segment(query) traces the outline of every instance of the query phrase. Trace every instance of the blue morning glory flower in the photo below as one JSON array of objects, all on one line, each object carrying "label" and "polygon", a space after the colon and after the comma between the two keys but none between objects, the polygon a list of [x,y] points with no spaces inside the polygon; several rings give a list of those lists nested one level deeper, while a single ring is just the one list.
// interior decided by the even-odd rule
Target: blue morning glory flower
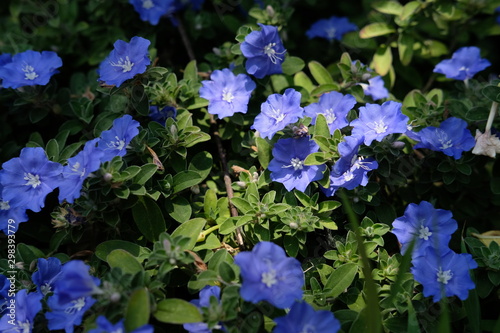
[{"label": "blue morning glory flower", "polygon": [[318,103],[312,103],[304,108],[304,116],[312,117],[312,124],[315,124],[317,115],[322,113],[325,117],[331,134],[333,134],[336,129],[340,129],[348,125],[347,116],[350,110],[353,108],[356,103],[355,97],[349,94],[344,95],[338,92],[333,91],[333,92],[326,93],[320,96]]},{"label": "blue morning glory flower", "polygon": [[148,48],[150,44],[150,41],[141,37],[136,36],[131,39],[129,43],[118,39],[114,44],[114,48],[107,57],[101,63],[98,71],[100,75],[99,80],[108,85],[115,85],[118,87],[125,81],[132,78],[137,74],[144,73],[150,62],[148,54]]},{"label": "blue morning glory flower", "polygon": [[100,284],[100,279],[93,277],[89,274],[89,266],[82,261],[78,260],[71,260],[63,265],[60,273],[60,277],[54,282],[54,292],[58,295],[58,299],[61,305],[89,296],[95,293],[100,293],[100,289],[98,287]]},{"label": "blue morning glory flower", "polygon": [[310,166],[304,165],[305,158],[311,153],[319,151],[319,147],[315,142],[308,137],[301,137],[299,138],[293,138],[279,139],[275,144],[272,151],[273,158],[270,162],[268,168],[271,172],[271,180],[282,183],[288,191],[292,191],[294,188],[300,191],[304,192],[307,187],[310,183],[323,177],[323,172],[327,167],[324,165],[312,165]]},{"label": "blue morning glory flower", "polygon": [[[3,185],[0,182],[0,230],[4,232],[5,235],[11,234],[17,231],[20,223],[28,221],[28,217],[26,213],[26,208],[22,207],[11,208],[9,202],[10,201],[4,201],[2,198]],[[0,170],[0,175],[5,171]]]},{"label": "blue morning glory flower", "polygon": [[373,140],[380,141],[388,135],[394,133],[405,133],[407,130],[407,125],[409,118],[401,112],[401,108],[402,104],[394,101],[386,101],[382,105],[374,104],[368,104],[364,107],[359,107],[359,118],[352,121],[350,125],[353,126],[352,135],[364,136],[364,143],[369,146]]},{"label": "blue morning glory flower", "polygon": [[220,118],[232,116],[236,112],[247,113],[248,104],[252,91],[256,88],[256,84],[247,75],[243,74],[234,75],[228,68],[220,70],[215,70],[211,75],[209,80],[202,81],[202,86],[199,91],[200,97],[207,99],[209,102],[208,109],[208,113],[216,115]]},{"label": "blue morning glory flower", "polygon": [[364,83],[360,83],[359,85],[363,88],[365,95],[370,96],[371,96],[374,101],[385,98],[389,97],[389,93],[387,89],[385,88],[384,83],[384,82],[381,76],[377,76],[368,80],[368,84]]},{"label": "blue morning glory flower", "polygon": [[153,106],[150,106],[150,111],[149,115],[150,119],[161,124],[165,127],[166,120],[167,118],[171,118],[175,119],[177,115],[177,111],[175,107],[171,106],[165,106],[161,108],[155,105],[151,105]]},{"label": "blue morning glory flower", "polygon": [[136,12],[138,12],[142,21],[147,21],[153,25],[157,25],[161,17],[167,13],[170,6],[173,5],[174,0],[129,0],[129,3],[132,4]]},{"label": "blue morning glory flower", "polygon": [[459,118],[451,117],[441,123],[439,128],[432,126],[421,129],[414,137],[420,141],[414,147],[414,149],[421,148],[426,148],[435,151],[439,151],[448,156],[452,156],[456,159],[460,158],[463,152],[471,150],[475,145],[475,140],[471,133],[467,128],[467,122]]},{"label": "blue morning glory flower", "polygon": [[112,160],[116,156],[125,156],[127,146],[130,142],[139,132],[138,127],[141,125],[129,115],[125,115],[114,120],[111,129],[102,132],[97,146],[99,150],[105,152],[101,158],[102,163]]},{"label": "blue morning glory flower", "polygon": [[51,311],[44,314],[48,322],[48,326],[49,330],[59,330],[64,329],[66,333],[74,333],[74,325],[80,325],[82,322],[83,316],[88,309],[97,301],[90,297],[82,297],[66,302],[60,302],[60,296],[56,293],[48,298],[48,305]]},{"label": "blue morning glory flower", "polygon": [[[88,333],[101,333],[126,332],[124,324],[124,319],[122,319],[115,324],[113,324],[104,316],[100,315],[96,320],[97,328],[89,330]],[[153,333],[154,329],[152,325],[147,324],[128,332],[131,333]]]},{"label": "blue morning glory flower", "polygon": [[345,17],[339,17],[333,16],[328,19],[321,19],[314,23],[306,33],[307,37],[311,39],[315,37],[319,37],[324,38],[330,41],[335,40],[340,41],[345,33],[359,29],[356,25],[351,22]]},{"label": "blue morning glory flower", "polygon": [[59,201],[61,202],[65,200],[69,203],[73,203],[75,199],[79,198],[80,196],[84,180],[93,172],[99,169],[104,152],[96,147],[96,145],[100,139],[96,138],[86,143],[83,150],[73,157],[72,157],[67,160],[68,164],[63,168],[62,177],[59,194]]},{"label": "blue morning glory flower", "polygon": [[0,320],[0,332],[23,332],[30,333],[33,329],[34,319],[37,313],[42,310],[41,298],[42,300],[43,295],[39,293],[28,293],[26,289],[20,289],[15,296],[15,319],[11,318],[8,312],[5,313]]},{"label": "blue morning glory flower", "polygon": [[37,147],[36,148],[28,147],[22,149],[19,157],[10,159],[2,165],[3,171],[0,175],[0,182],[4,187],[2,193],[2,197],[4,201],[8,201],[11,209],[21,207],[25,209],[29,209],[35,212],[39,212],[44,206],[45,197],[56,188],[60,185],[60,176],[63,168],[61,164],[55,162],[49,161],[43,148]]},{"label": "blue morning glory flower", "polygon": [[433,248],[427,248],[422,256],[413,258],[411,272],[414,275],[414,279],[423,286],[423,295],[426,297],[432,296],[434,302],[439,302],[443,296],[447,297],[456,296],[462,300],[466,300],[468,296],[468,291],[474,289],[475,285],[470,276],[469,270],[479,267],[473,259],[471,255],[466,253],[458,254],[451,250],[449,250],[442,255]]},{"label": "blue morning glory flower", "polygon": [[241,297],[245,300],[253,303],[257,303],[261,301],[266,301],[278,308],[290,308],[296,300],[302,299],[303,292],[302,287],[304,284],[304,274],[299,261],[292,257],[287,257],[284,250],[279,246],[271,242],[262,241],[255,245],[252,251],[246,251],[238,253],[235,257],[235,264],[239,266],[241,274],[243,280],[240,292]]},{"label": "blue morning glory flower", "polygon": [[62,266],[62,265],[59,259],[55,257],[49,257],[48,259],[40,258],[37,261],[37,266],[38,270],[32,274],[32,279],[33,283],[37,286],[37,291],[45,295],[53,291],[54,284],[57,278],[59,278]]},{"label": "blue morning glory flower", "polygon": [[458,228],[457,222],[453,219],[451,211],[440,209],[435,209],[432,204],[426,201],[423,201],[419,204],[410,203],[407,207],[402,217],[398,217],[393,223],[392,233],[395,234],[399,242],[402,246],[401,251],[404,254],[412,242],[415,242],[412,256],[415,257],[423,255],[426,248],[430,247],[435,249],[440,253],[445,253],[448,249],[448,245],[452,235]]},{"label": "blue morning glory flower", "polygon": [[5,88],[17,88],[25,86],[42,85],[46,85],[54,74],[58,73],[57,68],[62,67],[62,60],[55,52],[51,51],[36,52],[36,51],[29,50],[13,56],[11,61],[6,63],[0,67],[0,79],[2,79],[2,86]]},{"label": "blue morning glory flower", "polygon": [[261,113],[257,115],[251,128],[257,130],[262,137],[267,137],[271,139],[275,133],[285,128],[289,124],[294,123],[303,116],[304,109],[300,106],[301,94],[292,88],[285,89],[284,95],[276,94],[269,95],[265,103],[261,103]]},{"label": "blue morning glory flower", "polygon": [[339,320],[335,318],[333,313],[331,311],[321,310],[316,311],[311,305],[305,302],[296,302],[286,316],[280,317],[274,319],[277,325],[274,329],[273,333],[309,332],[320,333],[334,333],[339,331],[341,327]]},{"label": "blue morning glory flower", "polygon": [[253,31],[245,37],[245,41],[240,46],[242,53],[246,58],[245,68],[249,74],[253,75],[257,78],[261,79],[267,75],[282,73],[282,63],[283,63],[286,51],[280,38],[277,27],[266,25],[258,24],[262,29],[259,31]]},{"label": "blue morning glory flower", "polygon": [[[220,300],[220,287],[216,286],[205,286],[199,293],[200,297],[199,299],[191,300],[190,303],[194,304],[199,308],[206,307],[210,307],[210,299],[213,295],[219,302]],[[200,323],[193,323],[183,324],[184,329],[191,333],[210,333],[213,331],[208,326],[208,324],[202,322]]]},{"label": "blue morning glory flower", "polygon": [[447,59],[442,61],[435,66],[433,72],[444,74],[448,78],[458,80],[467,80],[473,77],[478,72],[483,70],[492,64],[488,60],[480,58],[480,49],[476,47],[463,47],[454,52],[451,59]]}]

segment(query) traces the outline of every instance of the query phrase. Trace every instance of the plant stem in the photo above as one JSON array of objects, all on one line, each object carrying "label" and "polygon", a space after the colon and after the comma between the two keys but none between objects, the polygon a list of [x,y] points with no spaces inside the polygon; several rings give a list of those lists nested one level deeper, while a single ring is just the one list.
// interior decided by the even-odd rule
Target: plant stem
[{"label": "plant stem", "polygon": [[495,118],[498,107],[498,103],[497,102],[493,102],[491,107],[487,122],[485,130],[485,133],[490,132],[493,122],[494,118]]},{"label": "plant stem", "polygon": [[190,42],[186,31],[182,23],[182,21],[179,15],[177,14],[176,13],[175,18],[177,20],[178,26],[178,30],[180,34],[185,48],[188,54],[189,59],[191,60],[195,60],[195,57],[193,49]]}]

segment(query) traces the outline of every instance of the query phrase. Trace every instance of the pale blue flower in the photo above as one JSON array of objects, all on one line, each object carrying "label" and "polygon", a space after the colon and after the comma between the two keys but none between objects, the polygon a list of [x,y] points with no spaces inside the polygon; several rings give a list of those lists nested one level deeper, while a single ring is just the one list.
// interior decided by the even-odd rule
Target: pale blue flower
[{"label": "pale blue flower", "polygon": [[296,332],[304,333],[302,332],[310,333],[335,333],[339,331],[341,327],[339,320],[335,318],[334,314],[330,311],[326,310],[320,310],[316,311],[311,305],[305,302],[296,302],[285,316],[279,317],[274,319],[277,325],[272,332],[275,333],[291,333]]},{"label": "pale blue flower", "polygon": [[489,61],[480,57],[480,49],[476,47],[463,47],[454,52],[451,59],[447,59],[442,61],[435,66],[434,72],[443,74],[448,78],[458,80],[467,80],[473,77],[478,72],[483,70],[491,65]]},{"label": "pale blue flower", "polygon": [[322,94],[319,99],[318,103],[312,103],[304,108],[304,116],[312,117],[312,124],[315,124],[316,120],[318,114],[323,114],[325,117],[331,134],[333,134],[336,129],[341,129],[348,125],[347,116],[349,112],[354,106],[356,103],[355,97],[349,94],[344,95],[338,92],[333,91],[328,93]]},{"label": "pale blue flower", "polygon": [[324,38],[330,41],[335,40],[341,40],[344,34],[348,32],[357,30],[359,28],[345,17],[339,17],[333,16],[328,19],[321,19],[312,24],[310,28],[306,33],[307,37],[311,39],[315,37],[319,37]]},{"label": "pale blue flower", "polygon": [[169,12],[169,8],[174,4],[174,0],[129,0],[129,3],[132,4],[136,12],[138,12],[142,21],[147,21],[153,25],[157,25],[161,17],[165,15]]},{"label": "pale blue flower", "polygon": [[103,163],[111,160],[116,156],[125,156],[127,146],[130,142],[139,132],[138,127],[141,125],[129,115],[125,115],[114,120],[111,129],[102,132],[97,146],[103,153],[101,160]]},{"label": "pale blue flower", "polygon": [[[0,230],[4,232],[5,235],[11,234],[17,231],[20,223],[28,221],[28,217],[26,213],[26,208],[22,207],[11,208],[9,201],[4,201],[2,198],[3,185],[0,182]],[[3,170],[0,170],[0,174],[4,172]]]},{"label": "pale blue flower", "polygon": [[384,83],[384,82],[381,76],[377,76],[368,80],[368,84],[364,83],[360,83],[359,85],[363,88],[364,94],[371,97],[374,101],[389,97],[389,93],[387,89],[385,88]]}]

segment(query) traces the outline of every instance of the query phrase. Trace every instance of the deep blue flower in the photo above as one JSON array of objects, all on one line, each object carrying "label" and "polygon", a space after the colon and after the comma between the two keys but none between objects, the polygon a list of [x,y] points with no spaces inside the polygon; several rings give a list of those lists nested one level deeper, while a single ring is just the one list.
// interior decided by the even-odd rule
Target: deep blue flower
[{"label": "deep blue flower", "polygon": [[475,145],[475,140],[471,133],[467,128],[467,122],[459,118],[454,117],[450,117],[440,124],[439,128],[432,126],[427,127],[418,132],[415,138],[417,138],[421,141],[415,145],[413,149],[422,148],[426,148],[435,151],[439,151],[448,156],[452,156],[456,159],[458,159],[462,156],[462,152],[471,150]]},{"label": "deep blue flower", "polygon": [[466,300],[468,296],[468,291],[474,289],[475,285],[470,276],[469,270],[479,267],[470,254],[458,254],[449,249],[446,253],[441,254],[433,248],[427,248],[422,256],[413,258],[411,272],[414,276],[414,279],[423,286],[423,295],[426,297],[432,296],[434,302],[439,302],[443,296],[447,297],[456,296],[462,300]]},{"label": "deep blue flower", "polygon": [[0,275],[0,318],[2,317],[7,310],[7,307],[10,302],[10,301],[8,296],[10,287],[10,281],[5,275],[1,274]]},{"label": "deep blue flower", "polygon": [[275,333],[311,332],[318,333],[334,333],[339,331],[341,327],[339,320],[335,318],[331,311],[323,310],[316,311],[311,305],[305,302],[296,302],[286,316],[280,317],[274,319],[277,325],[272,332]]},{"label": "deep blue flower", "polygon": [[488,60],[480,58],[480,49],[476,47],[463,47],[454,52],[451,59],[447,59],[442,61],[435,66],[434,72],[443,74],[448,78],[458,80],[467,80],[473,77],[478,72],[483,70],[491,65],[491,64]]},{"label": "deep blue flower", "polygon": [[318,152],[319,147],[315,142],[308,137],[302,137],[300,138],[293,138],[279,139],[275,144],[272,151],[273,158],[270,162],[268,168],[271,172],[271,180],[282,183],[288,191],[295,189],[304,192],[307,187],[310,183],[323,177],[323,172],[327,167],[324,165],[314,165],[308,166],[303,164],[305,159],[310,153]]},{"label": "deep blue flower", "polygon": [[284,60],[286,51],[280,38],[277,27],[266,25],[258,24],[262,29],[259,31],[253,31],[245,37],[245,41],[240,46],[242,53],[246,58],[245,67],[248,73],[260,79],[268,75],[282,73],[282,64]]},{"label": "deep blue flower", "polygon": [[58,301],[62,305],[81,298],[89,296],[95,293],[100,293],[100,289],[98,287],[100,284],[100,279],[93,277],[89,274],[89,266],[82,261],[78,260],[71,260],[63,265],[60,274],[59,278],[57,278],[54,284],[54,290],[58,297]]},{"label": "deep blue flower", "polygon": [[45,317],[48,322],[48,326],[49,330],[57,330],[64,329],[66,333],[74,333],[74,325],[81,325],[84,313],[97,301],[90,297],[82,297],[66,302],[60,302],[60,295],[56,294],[49,297],[47,302],[51,312],[45,312]]},{"label": "deep blue flower", "polygon": [[236,112],[247,113],[248,104],[252,91],[256,88],[256,84],[247,75],[243,74],[234,75],[228,68],[220,70],[215,70],[211,75],[209,80],[202,81],[202,86],[199,91],[199,95],[209,101],[208,109],[208,113],[216,115],[220,118],[231,116]]},{"label": "deep blue flower", "polygon": [[63,168],[61,164],[55,162],[49,161],[43,148],[38,147],[34,148],[29,147],[21,149],[20,157],[10,159],[2,165],[3,171],[0,175],[0,182],[4,187],[2,193],[2,197],[4,201],[8,201],[11,209],[21,207],[24,209],[30,209],[35,212],[39,212],[44,206],[45,197],[57,187],[60,185],[60,176]]},{"label": "deep blue flower", "polygon": [[98,71],[100,75],[99,79],[108,85],[114,85],[119,86],[125,81],[132,78],[137,74],[144,73],[150,62],[148,54],[148,48],[150,44],[150,41],[141,37],[134,36],[129,43],[118,39],[114,44],[114,48],[107,57],[101,63]]},{"label": "deep blue flower", "polygon": [[[216,286],[206,286],[199,292],[200,298],[198,299],[192,300],[189,302],[200,308],[200,312],[202,307],[210,307],[210,299],[213,295],[219,302],[220,300],[220,287]],[[195,323],[183,324],[184,329],[191,333],[210,333],[213,331],[208,326],[208,324],[202,322],[200,323]]]},{"label": "deep blue flower", "polygon": [[12,58],[11,54],[7,53],[2,53],[4,54],[0,54],[0,67],[5,65],[11,62],[12,62]]},{"label": "deep blue flower", "polygon": [[[5,235],[11,234],[17,231],[20,223],[28,221],[28,217],[26,213],[26,208],[22,207],[11,208],[9,202],[10,201],[3,201],[2,196],[3,186],[0,182],[0,230],[4,232]],[[0,178],[1,180],[1,175],[4,171],[0,169]]]},{"label": "deep blue flower", "polygon": [[349,94],[344,95],[338,92],[333,91],[333,92],[326,93],[320,96],[318,103],[312,103],[304,108],[304,116],[312,117],[312,124],[315,124],[317,115],[322,113],[325,117],[332,135],[336,129],[340,129],[348,125],[347,116],[349,112],[354,106],[356,103],[355,97]]},{"label": "deep blue flower", "polygon": [[49,257],[48,259],[40,258],[37,260],[37,264],[38,270],[32,274],[32,279],[33,283],[37,286],[37,291],[45,295],[53,291],[55,282],[57,278],[59,278],[62,266],[62,265],[59,259],[55,257]]},{"label": "deep blue flower", "polygon": [[62,60],[55,52],[51,51],[36,52],[36,51],[29,50],[13,56],[11,61],[6,63],[0,67],[0,79],[2,79],[2,86],[5,88],[17,88],[25,86],[42,85],[46,85],[54,74],[58,73],[57,68],[62,67]]},{"label": "deep blue flower", "polygon": [[287,257],[284,250],[277,245],[271,242],[262,241],[255,245],[251,252],[249,251],[240,252],[235,257],[235,264],[239,266],[241,274],[243,280],[240,292],[241,297],[245,300],[253,303],[257,303],[261,301],[266,301],[278,308],[290,308],[296,300],[302,299],[303,292],[302,287],[304,284],[304,274],[299,261],[292,257]]},{"label": "deep blue flower", "polygon": [[125,115],[114,120],[111,130],[102,131],[97,147],[104,152],[103,156],[101,158],[101,162],[106,162],[111,160],[116,156],[125,156],[127,146],[130,142],[139,132],[138,127],[141,125],[129,115]]},{"label": "deep blue flower", "polygon": [[63,169],[62,176],[63,178],[61,182],[59,194],[59,201],[61,202],[65,200],[70,203],[73,203],[75,199],[80,197],[84,180],[93,172],[99,169],[104,152],[96,147],[96,145],[100,139],[96,138],[86,143],[83,150],[73,157],[68,159],[68,163]]},{"label": "deep blue flower", "polygon": [[129,3],[132,4],[136,12],[138,12],[142,21],[147,21],[153,25],[158,25],[160,18],[164,15],[168,13],[169,7],[173,5],[174,0],[129,0]]},{"label": "deep blue flower", "polygon": [[352,121],[350,125],[354,127],[351,135],[364,136],[364,143],[369,146],[373,140],[380,141],[389,134],[396,133],[405,133],[407,130],[407,125],[409,118],[401,112],[401,103],[391,101],[387,101],[381,105],[375,104],[368,104],[364,107],[359,107],[359,118]]},{"label": "deep blue flower", "polygon": [[[27,293],[27,289],[20,289],[15,296],[15,307],[12,318],[11,315],[11,310],[9,309],[10,303],[5,313],[0,320],[0,332],[15,332],[30,333],[33,329],[34,319],[36,315],[42,308],[41,300],[43,295],[39,293]],[[14,326],[12,323],[13,320]]]},{"label": "deep blue flower", "polygon": [[412,257],[422,256],[427,247],[435,248],[439,253],[445,253],[448,249],[448,245],[452,235],[458,228],[457,222],[453,219],[451,211],[440,209],[435,209],[432,204],[426,201],[423,201],[419,204],[410,203],[407,207],[402,217],[398,217],[393,223],[392,233],[395,234],[399,242],[402,246],[401,251],[404,254],[412,242],[414,242]]},{"label": "deep blue flower", "polygon": [[[101,333],[126,332],[124,324],[124,319],[122,319],[115,324],[111,324],[105,316],[100,315],[96,320],[97,328],[89,330],[88,333]],[[147,324],[128,332],[131,333],[153,333],[154,329],[152,325]]]},{"label": "deep blue flower", "polygon": [[297,91],[291,88],[285,90],[284,95],[276,94],[269,95],[265,103],[261,103],[261,113],[257,115],[251,128],[259,131],[261,136],[271,139],[275,133],[285,128],[289,124],[294,123],[303,116],[304,109],[300,106],[301,94]]},{"label": "deep blue flower", "polygon": [[330,41],[334,40],[341,40],[344,34],[348,32],[357,30],[359,28],[345,17],[339,17],[333,16],[328,19],[321,19],[314,23],[306,33],[307,37],[311,39],[315,37],[319,37],[324,38]]},{"label": "deep blue flower", "polygon": [[360,83],[359,85],[361,85],[366,96],[371,96],[374,101],[385,98],[389,97],[389,93],[387,89],[385,88],[384,83],[384,82],[381,76],[377,76],[368,80],[368,84],[364,83]]},{"label": "deep blue flower", "polygon": [[161,124],[165,127],[166,120],[167,118],[171,118],[175,119],[177,115],[177,111],[175,107],[171,106],[164,106],[161,110],[159,106],[153,105],[154,106],[150,106],[150,111],[149,115],[150,119]]}]

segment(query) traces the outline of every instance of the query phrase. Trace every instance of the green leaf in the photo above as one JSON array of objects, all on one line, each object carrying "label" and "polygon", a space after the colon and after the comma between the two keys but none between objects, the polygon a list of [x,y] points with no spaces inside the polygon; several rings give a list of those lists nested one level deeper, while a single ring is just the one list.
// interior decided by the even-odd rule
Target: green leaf
[{"label": "green leaf", "polygon": [[293,75],[303,69],[305,65],[304,61],[301,58],[293,56],[287,56],[282,64],[282,70],[284,74],[289,75]]},{"label": "green leaf", "polygon": [[297,237],[288,235],[283,236],[283,242],[284,248],[289,256],[292,257],[296,257],[298,253],[299,249],[299,243]]},{"label": "green leaf", "polygon": [[31,263],[39,258],[43,258],[46,256],[45,255],[42,251],[37,248],[33,246],[22,243],[18,243],[16,247],[16,262],[24,262],[27,266],[28,268]]},{"label": "green leaf", "polygon": [[[197,172],[200,177],[202,177],[202,180],[206,178],[209,174],[211,170],[213,163],[213,159],[211,154],[205,151],[202,151],[195,155],[191,161],[191,162],[188,167],[188,170]],[[174,184],[175,186],[175,182],[174,180]],[[174,178],[175,180],[175,175]]]},{"label": "green leaf", "polygon": [[54,139],[50,139],[47,143],[47,145],[45,149],[48,159],[52,161],[57,161],[59,157],[59,146],[58,142]]},{"label": "green leaf", "polygon": [[371,67],[375,69],[375,70],[379,75],[384,76],[388,73],[392,65],[392,52],[390,47],[382,44],[379,47],[374,55],[373,60]]},{"label": "green leaf", "polygon": [[271,159],[272,159],[272,146],[264,139],[260,137],[256,137],[256,141],[258,158],[259,162],[263,168],[267,168]]},{"label": "green leaf", "polygon": [[357,273],[358,269],[357,265],[353,263],[348,263],[338,267],[330,276],[324,287],[325,291],[328,289],[327,295],[330,297],[335,298],[346,290],[352,283]]},{"label": "green leaf", "polygon": [[315,152],[317,153],[312,153],[308,155],[304,161],[304,165],[320,165],[324,164],[329,161],[333,158],[333,154],[329,152],[327,153],[319,152]]},{"label": "green leaf", "polygon": [[157,310],[152,314],[156,319],[161,322],[174,324],[195,323],[203,321],[203,317],[201,313],[198,308],[194,305],[186,301],[181,299],[172,298],[170,299],[165,299],[161,301],[157,304]]},{"label": "green leaf", "polygon": [[147,163],[149,164],[142,165],[141,168],[140,172],[134,177],[133,182],[133,183],[141,185],[144,185],[146,182],[148,180],[155,174],[158,168],[157,164],[151,163]]},{"label": "green leaf", "polygon": [[131,294],[126,307],[125,314],[125,327],[127,332],[130,332],[148,323],[151,309],[150,310],[149,293],[147,288],[141,288],[136,290]]},{"label": "green leaf", "polygon": [[487,86],[482,89],[481,92],[485,97],[494,102],[500,103],[500,87],[489,85],[491,86]]},{"label": "green leaf", "polygon": [[303,72],[299,72],[295,74],[294,79],[294,85],[297,86],[303,87],[305,89],[309,92],[310,92],[314,89],[314,85],[309,77]]},{"label": "green leaf", "polygon": [[158,235],[166,230],[166,224],[163,216],[161,211],[156,202],[148,197],[144,196],[139,198],[137,202],[132,208],[132,214],[135,222],[139,230],[144,236],[147,240],[152,241],[158,240]]},{"label": "green leaf", "polygon": [[183,197],[177,196],[171,200],[166,203],[167,211],[171,217],[179,223],[183,223],[189,220],[191,216],[192,212],[192,208],[189,201]]},{"label": "green leaf", "polygon": [[189,81],[197,82],[198,78],[198,72],[197,67],[196,60],[191,60],[187,65],[184,70],[183,77],[184,80]]},{"label": "green leaf", "polygon": [[310,93],[311,96],[319,96],[327,92],[334,91],[338,91],[340,90],[340,86],[338,84],[334,83],[329,83],[331,84],[322,84],[312,90]]},{"label": "green leaf", "polygon": [[316,135],[326,137],[330,137],[330,131],[325,115],[320,113],[317,116],[314,129],[313,135],[316,136]]},{"label": "green leaf", "polygon": [[224,235],[226,235],[232,233],[236,228],[244,225],[252,221],[253,221],[253,217],[248,215],[243,215],[245,216],[232,217],[227,219],[222,223],[220,228],[219,230],[219,234]]},{"label": "green leaf", "polygon": [[143,270],[142,266],[137,259],[137,258],[128,252],[122,249],[115,249],[110,252],[106,258],[106,260],[111,268],[119,267],[124,273],[132,274],[133,275]]},{"label": "green leaf", "polygon": [[399,18],[400,18],[401,21],[405,21],[411,18],[411,16],[423,5],[418,1],[412,1],[404,5],[402,12]]},{"label": "green leaf", "polygon": [[386,23],[382,22],[377,22],[369,24],[360,30],[359,34],[361,38],[366,39],[389,34],[393,33],[396,31],[394,27]]},{"label": "green leaf", "polygon": [[175,229],[171,235],[173,239],[178,236],[183,236],[189,238],[190,240],[186,245],[185,250],[192,250],[197,242],[198,238],[204,227],[207,221],[203,218],[194,218],[182,224]]},{"label": "green leaf", "polygon": [[110,252],[116,249],[121,249],[125,250],[131,254],[136,257],[139,256],[140,251],[141,247],[134,243],[126,241],[120,240],[110,240],[102,243],[97,246],[95,251],[95,255],[101,260],[105,261]]},{"label": "green leaf", "polygon": [[378,11],[385,14],[396,15],[398,16],[402,14],[403,7],[399,2],[395,1],[380,1],[373,4],[372,5],[373,8]]},{"label": "green leaf", "polygon": [[489,112],[488,108],[481,106],[476,106],[478,107],[474,107],[467,111],[466,116],[467,120],[472,121],[478,121],[485,120],[489,117]]},{"label": "green leaf", "polygon": [[231,202],[238,210],[244,214],[253,211],[252,205],[246,200],[244,198],[238,197],[233,197],[232,199],[231,197]]},{"label": "green leaf", "polygon": [[318,62],[316,61],[312,61],[308,63],[308,67],[313,77],[319,85],[324,84],[334,84],[333,78],[332,77],[326,68]]},{"label": "green leaf", "polygon": [[319,203],[319,208],[318,213],[329,212],[334,210],[341,206],[341,203],[337,201],[324,201]]},{"label": "green leaf", "polygon": [[188,170],[187,171],[183,171],[178,173],[173,176],[173,193],[177,193],[185,189],[198,184],[203,181],[204,177],[197,172]]},{"label": "green leaf", "polygon": [[414,41],[413,37],[408,34],[401,34],[399,35],[398,46],[398,51],[400,60],[403,65],[408,65],[411,61],[413,54],[413,47]]}]

